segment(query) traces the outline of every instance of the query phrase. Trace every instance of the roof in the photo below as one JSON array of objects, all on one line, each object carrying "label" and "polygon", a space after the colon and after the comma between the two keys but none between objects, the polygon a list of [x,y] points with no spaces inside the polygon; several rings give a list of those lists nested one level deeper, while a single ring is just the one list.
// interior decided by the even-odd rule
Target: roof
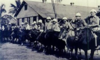
[{"label": "roof", "polygon": [[26,11],[22,11],[25,9],[21,9],[23,10],[18,14],[17,18],[22,18],[26,17],[37,16],[38,14],[31,9],[30,8]]},{"label": "roof", "polygon": [[[87,17],[89,15],[89,11],[92,9],[98,9],[93,7],[77,6],[75,6],[60,4],[55,4],[55,11],[56,9],[57,18],[70,17],[74,17],[75,15],[75,13],[80,12],[81,13],[83,18]],[[25,1],[28,5],[28,6],[32,8],[32,9],[31,13],[29,10],[28,12],[23,14],[23,15],[26,14],[28,15],[24,15],[26,16],[29,15],[29,16],[33,14],[32,11],[34,11],[38,14],[44,18],[48,17],[49,16],[53,18],[54,18],[55,14],[54,16],[53,6],[52,8],[52,3],[46,3],[31,1]],[[29,14],[27,14],[27,13],[28,13]]]},{"label": "roof", "polygon": [[16,19],[12,19],[8,22],[11,23],[15,23],[16,25],[17,21]]},{"label": "roof", "polygon": [[28,10],[24,10],[24,5],[27,3],[23,2],[19,9],[15,15],[17,18],[22,18],[26,17],[37,16],[38,14],[31,9],[33,8],[29,8],[29,7],[28,5]]}]

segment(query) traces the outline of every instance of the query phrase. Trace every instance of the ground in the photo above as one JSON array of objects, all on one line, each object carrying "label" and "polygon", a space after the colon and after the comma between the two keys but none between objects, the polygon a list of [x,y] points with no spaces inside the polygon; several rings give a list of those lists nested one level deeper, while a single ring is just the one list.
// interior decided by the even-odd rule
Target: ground
[{"label": "ground", "polygon": [[59,57],[61,58],[51,55],[46,55],[43,53],[39,53],[36,51],[31,51],[33,50],[26,47],[27,46],[22,46],[17,44],[7,43],[3,43],[5,44],[0,44],[0,60],[66,60],[66,58],[63,58]]},{"label": "ground", "polygon": [[[46,55],[45,53],[41,52],[41,53],[36,51],[32,51],[32,49],[30,48],[25,47],[27,46],[18,45],[20,44],[15,44],[7,42],[5,43],[0,43],[0,60],[68,60],[68,59],[64,57],[62,58],[63,57],[58,57],[54,55]],[[100,53],[98,53],[98,55],[96,50],[95,53],[94,59],[96,60],[100,60]],[[84,53],[85,52],[81,51],[82,53],[82,57],[84,57]],[[90,53],[90,51],[87,52]],[[100,52],[99,50],[98,52]]]}]

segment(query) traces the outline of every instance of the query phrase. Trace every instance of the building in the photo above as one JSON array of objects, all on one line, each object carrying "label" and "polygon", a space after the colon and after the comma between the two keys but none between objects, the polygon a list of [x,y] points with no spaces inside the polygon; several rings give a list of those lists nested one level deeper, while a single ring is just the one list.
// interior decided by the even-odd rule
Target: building
[{"label": "building", "polygon": [[[37,20],[42,19],[44,23],[45,18],[49,16],[49,17],[54,18],[55,16],[53,8],[52,3],[48,3],[44,2],[46,3],[42,2],[28,1],[23,1],[20,7],[15,15],[15,16],[17,19],[17,24],[20,25],[21,25],[22,22],[24,22],[22,23],[27,22],[31,25],[33,21],[39,21]],[[81,13],[83,18],[87,17],[89,15],[89,11],[92,9],[96,9],[98,8],[90,7],[80,6],[76,6],[61,4],[56,4],[55,2],[55,9],[57,16],[58,19],[62,19],[64,17],[70,17],[74,18],[75,14],[75,13],[80,12]]]}]

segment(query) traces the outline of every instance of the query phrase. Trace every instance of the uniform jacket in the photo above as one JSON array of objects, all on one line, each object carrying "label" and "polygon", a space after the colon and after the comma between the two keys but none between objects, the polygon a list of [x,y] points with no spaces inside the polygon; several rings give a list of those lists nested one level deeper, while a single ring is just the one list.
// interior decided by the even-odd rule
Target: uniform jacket
[{"label": "uniform jacket", "polygon": [[37,26],[37,30],[42,31],[44,31],[44,24],[42,23],[43,24],[38,24]]},{"label": "uniform jacket", "polygon": [[51,24],[51,29],[54,31],[60,32],[60,28],[58,23],[54,24]]},{"label": "uniform jacket", "polygon": [[85,21],[85,20],[82,19],[78,20],[75,19],[75,21],[73,21],[73,27],[76,28],[85,27],[83,26],[87,25]]},{"label": "uniform jacket", "polygon": [[49,22],[47,22],[46,21],[45,26],[46,31],[51,29],[51,24],[53,23]]},{"label": "uniform jacket", "polygon": [[96,17],[90,16],[85,19],[85,20],[88,25],[92,25],[97,24],[99,25],[99,17],[95,16]]}]

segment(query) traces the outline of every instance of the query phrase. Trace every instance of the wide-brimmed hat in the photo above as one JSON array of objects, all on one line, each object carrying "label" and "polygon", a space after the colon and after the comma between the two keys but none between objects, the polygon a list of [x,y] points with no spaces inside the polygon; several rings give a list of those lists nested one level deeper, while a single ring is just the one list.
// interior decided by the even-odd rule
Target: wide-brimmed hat
[{"label": "wide-brimmed hat", "polygon": [[57,19],[53,19],[52,22],[57,22]]},{"label": "wide-brimmed hat", "polygon": [[32,24],[32,25],[35,24],[36,24],[36,22],[35,20]]},{"label": "wide-brimmed hat", "polygon": [[42,23],[42,22],[41,18],[38,22],[38,23]]},{"label": "wide-brimmed hat", "polygon": [[10,23],[9,23],[7,24],[12,24]]},{"label": "wide-brimmed hat", "polygon": [[90,13],[95,12],[93,13],[97,13],[97,10],[93,9],[90,11]]},{"label": "wide-brimmed hat", "polygon": [[63,17],[63,20],[67,20],[67,17]]},{"label": "wide-brimmed hat", "polygon": [[81,13],[76,13],[75,17],[76,16],[77,16],[81,17]]},{"label": "wide-brimmed hat", "polygon": [[22,22],[21,24],[23,25],[25,23]]},{"label": "wide-brimmed hat", "polygon": [[50,17],[45,18],[48,19],[48,20],[52,18]]}]

